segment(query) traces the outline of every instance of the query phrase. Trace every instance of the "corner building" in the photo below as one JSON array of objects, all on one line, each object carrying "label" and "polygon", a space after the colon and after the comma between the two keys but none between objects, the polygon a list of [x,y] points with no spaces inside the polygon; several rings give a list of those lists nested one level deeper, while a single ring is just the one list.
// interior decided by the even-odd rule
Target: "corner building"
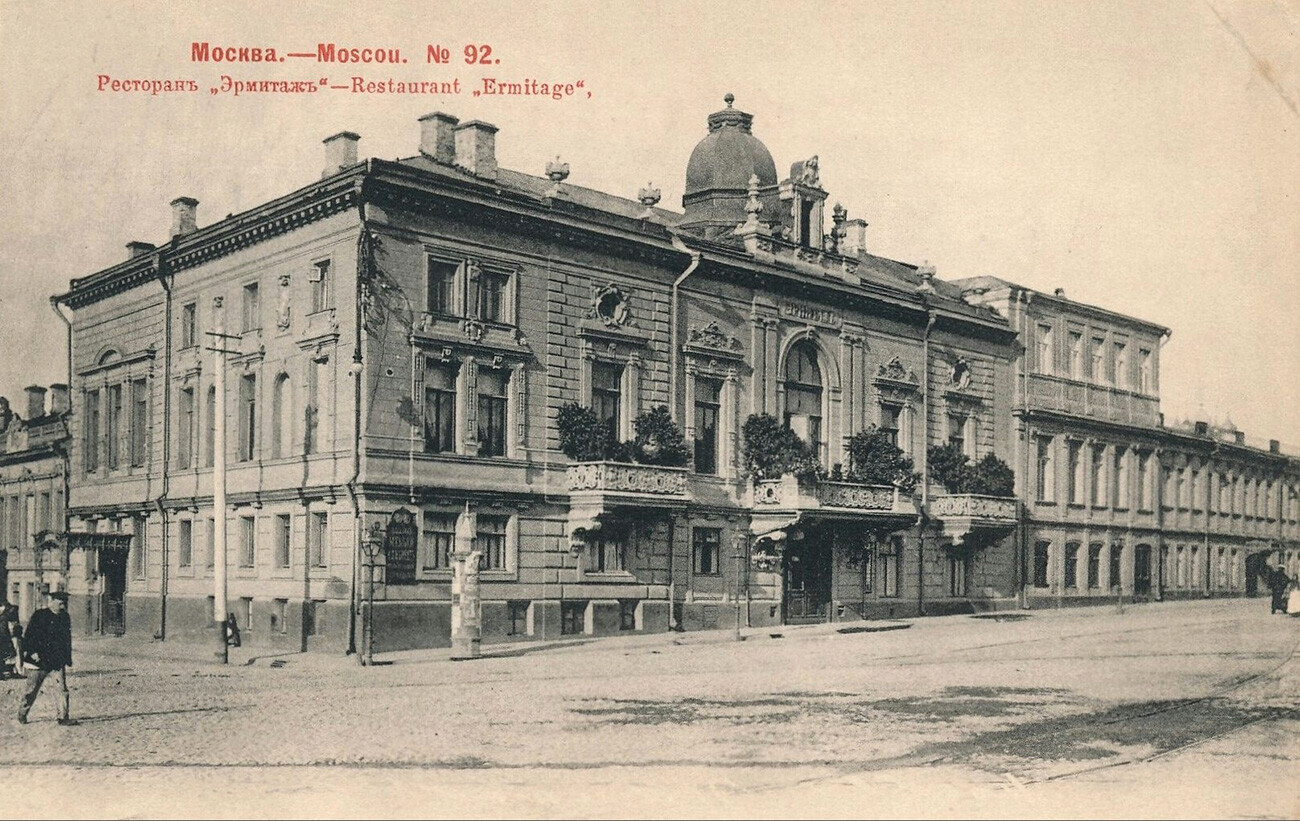
[{"label": "corner building", "polygon": [[[200,229],[194,199],[176,199],[171,240],[159,246],[132,242],[126,262],[78,280],[56,301],[72,311],[73,442],[70,507],[73,532],[121,536],[125,631],[196,637],[212,634],[214,443],[217,414],[226,422],[228,595],[247,642],[293,648],[354,650],[371,590],[370,532],[386,532],[373,586],[375,650],[449,645],[454,555],[475,550],[484,641],[956,612],[1012,600],[1017,590],[1016,500],[922,490],[915,496],[842,480],[848,438],[872,424],[887,430],[919,464],[927,445],[952,441],[976,459],[991,451],[1009,461],[1014,328],[927,269],[870,254],[865,222],[827,204],[817,157],[794,163],[785,177],[729,97],[688,160],[682,212],[660,208],[654,188],[627,199],[568,183],[569,167],[556,160],[537,176],[497,166],[495,126],[436,113],[419,119],[419,153],[399,161],[358,160],[356,133],[328,138],[323,179],[272,202]],[[572,464],[559,450],[557,411],[572,402],[591,407],[629,440],[640,413],[666,405],[694,448],[691,463],[679,468],[601,461]],[[753,480],[743,472],[741,427],[752,414],[771,414],[807,441],[833,478]],[[217,367],[225,367],[225,397],[214,392]]]}]

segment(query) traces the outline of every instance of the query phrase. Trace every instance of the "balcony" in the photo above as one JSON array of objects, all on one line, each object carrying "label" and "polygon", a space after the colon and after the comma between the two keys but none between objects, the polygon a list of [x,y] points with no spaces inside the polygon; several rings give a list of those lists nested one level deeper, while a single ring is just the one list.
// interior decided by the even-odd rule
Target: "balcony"
[{"label": "balcony", "polygon": [[571,539],[582,535],[579,531],[598,530],[601,526],[601,517],[619,510],[640,509],[678,510],[684,507],[687,500],[687,469],[605,461],[574,463],[567,468],[567,487],[570,495],[569,532]]},{"label": "balcony", "polygon": [[973,535],[990,539],[998,539],[1008,534],[1017,523],[1017,500],[1013,497],[1006,497],[971,494],[945,494],[932,498],[929,507],[929,515],[940,524],[943,535],[952,539],[955,545],[961,545]]},{"label": "balcony", "polygon": [[797,521],[832,520],[858,521],[874,530],[896,530],[911,526],[917,519],[917,511],[910,495],[901,494],[896,487],[812,479],[802,481],[788,474],[779,479],[759,480],[752,489],[753,532],[759,534],[783,528]]}]

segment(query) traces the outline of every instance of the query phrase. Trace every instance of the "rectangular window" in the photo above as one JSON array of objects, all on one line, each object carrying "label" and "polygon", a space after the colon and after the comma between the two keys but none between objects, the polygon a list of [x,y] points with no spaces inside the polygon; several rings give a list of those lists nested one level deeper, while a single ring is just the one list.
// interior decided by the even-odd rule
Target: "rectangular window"
[{"label": "rectangular window", "polygon": [[1040,588],[1048,588],[1048,572],[1050,543],[1045,542],[1037,542],[1034,548],[1033,579],[1034,586]]},{"label": "rectangular window", "polygon": [[194,437],[194,400],[195,396],[193,388],[184,388],[179,392],[178,401],[177,462],[177,467],[181,469],[188,469],[192,462],[192,452]]},{"label": "rectangular window", "polygon": [[561,631],[563,635],[577,635],[585,633],[585,616],[588,602],[584,601],[561,600]]},{"label": "rectangular window", "polygon": [[272,604],[269,621],[269,627],[271,632],[280,633],[287,633],[286,611],[288,602],[287,599],[278,598],[272,600]]},{"label": "rectangular window", "polygon": [[206,520],[206,549],[205,564],[206,568],[210,570],[214,568],[215,564],[215,520],[210,518]]},{"label": "rectangular window", "polygon": [[949,597],[964,597],[968,595],[969,589],[969,566],[967,555],[963,552],[952,551],[948,553],[948,565]]},{"label": "rectangular window", "polygon": [[599,421],[612,425],[617,436],[620,424],[622,367],[614,364],[597,362],[592,364],[592,407]]},{"label": "rectangular window", "polygon": [[147,542],[146,523],[144,519],[137,517],[134,521],[134,536],[131,546],[130,561],[133,578],[138,580],[146,578],[147,568]]},{"label": "rectangular window", "polygon": [[179,520],[178,556],[179,566],[183,568],[191,568],[193,563],[193,537],[191,520]]},{"label": "rectangular window", "polygon": [[955,449],[966,454],[966,429],[967,417],[955,414],[948,414],[948,443],[954,446]]},{"label": "rectangular window", "polygon": [[1147,453],[1136,453],[1138,468],[1138,496],[1139,508],[1145,511],[1151,509],[1151,498],[1152,492],[1151,487],[1150,462],[1153,454]]},{"label": "rectangular window", "polygon": [[85,463],[85,471],[90,472],[97,471],[99,467],[100,445],[101,439],[100,430],[100,395],[98,390],[89,390],[85,395],[85,401],[84,446],[83,450]]},{"label": "rectangular window", "polygon": [[714,528],[697,528],[693,529],[692,535],[693,553],[693,572],[697,575],[717,575],[721,573],[720,562],[720,550],[721,530]]},{"label": "rectangular window", "polygon": [[327,566],[328,562],[329,539],[328,534],[328,513],[318,511],[307,514],[307,534],[309,553],[309,558],[312,567],[322,568]]},{"label": "rectangular window", "polygon": [[132,403],[130,433],[130,455],[131,465],[137,467],[145,465],[147,457],[148,405],[149,400],[148,391],[148,384],[146,380],[140,379],[132,381]]},{"label": "rectangular window", "polygon": [[503,323],[509,321],[508,308],[508,298],[510,282],[510,275],[494,272],[480,271],[477,282],[476,313],[479,319],[489,322]]},{"label": "rectangular window", "polygon": [[1068,589],[1074,589],[1078,587],[1077,571],[1079,548],[1079,544],[1067,544],[1065,550],[1064,587]]},{"label": "rectangular window", "polygon": [[457,515],[425,511],[423,515],[423,551],[422,566],[425,571],[447,570],[451,568]]},{"label": "rectangular window", "polygon": [[1090,377],[1092,381],[1099,383],[1103,381],[1106,375],[1105,368],[1105,340],[1100,337],[1095,337],[1091,339],[1090,362]]},{"label": "rectangular window", "polygon": [[54,529],[54,524],[51,518],[51,494],[47,491],[39,494],[37,498],[36,523],[37,532]]},{"label": "rectangular window", "polygon": [[246,332],[260,329],[260,296],[258,283],[254,282],[245,285],[242,292],[242,330]]},{"label": "rectangular window", "polygon": [[1154,393],[1155,386],[1151,351],[1146,349],[1139,349],[1139,391],[1145,394],[1150,394]]},{"label": "rectangular window", "polygon": [[479,447],[478,455],[486,457],[502,457],[506,455],[507,425],[507,396],[509,373],[504,370],[494,371],[481,368],[477,373],[478,404],[477,411],[477,435]]},{"label": "rectangular window", "polygon": [[251,461],[256,457],[257,434],[257,380],[255,374],[246,374],[241,378],[239,388],[239,461]]},{"label": "rectangular window", "polygon": [[243,625],[244,630],[252,631],[254,629],[253,618],[253,601],[252,597],[241,597],[239,601],[239,606],[236,612],[238,622]]},{"label": "rectangular window", "polygon": [[213,467],[215,455],[215,425],[217,401],[214,387],[210,387],[207,392],[207,399],[204,410],[204,467]]},{"label": "rectangular window", "polygon": [[456,387],[458,366],[454,364],[444,364],[428,359],[424,375],[425,395],[424,418],[424,449],[426,453],[455,452]]},{"label": "rectangular window", "polygon": [[304,635],[309,636],[323,635],[325,631],[325,624],[326,600],[311,600],[304,603],[304,611],[303,615],[304,623]]},{"label": "rectangular window", "polygon": [[1187,552],[1183,544],[1176,547],[1175,585],[1180,588],[1184,588],[1188,586],[1187,562]]},{"label": "rectangular window", "polygon": [[602,528],[590,536],[589,546],[590,572],[621,572],[625,570],[626,536],[624,532]]},{"label": "rectangular window", "polygon": [[695,384],[694,455],[696,473],[716,475],[718,469],[718,443],[721,382],[709,379],[697,379]]},{"label": "rectangular window", "polygon": [[430,313],[446,315],[459,315],[456,295],[456,283],[460,264],[429,258],[427,262],[427,309]]},{"label": "rectangular window", "polygon": [[275,568],[287,569],[290,565],[291,524],[290,515],[280,514],[275,517]]},{"label": "rectangular window", "polygon": [[308,278],[311,285],[311,309],[312,313],[326,310],[332,306],[331,277],[331,260],[322,260],[313,264],[308,271]]},{"label": "rectangular window", "polygon": [[197,325],[197,303],[186,303],[182,308],[180,334],[180,348],[194,347],[198,344]]},{"label": "rectangular window", "polygon": [[326,400],[329,375],[328,368],[329,362],[328,358],[312,359],[307,370],[306,404],[303,411],[304,421],[304,454],[316,453],[321,449],[324,438],[324,430],[322,429],[323,411],[326,407]]},{"label": "rectangular window", "polygon": [[901,447],[899,441],[899,427],[902,408],[896,405],[880,404],[880,429],[884,432],[891,444]]},{"label": "rectangular window", "polygon": [[255,536],[256,532],[256,520],[252,517],[239,517],[239,566],[243,568],[250,568],[254,567],[256,552]]},{"label": "rectangular window", "polygon": [[1122,561],[1123,549],[1121,544],[1116,543],[1111,545],[1109,557],[1109,583],[1110,589],[1115,590],[1120,589],[1122,585]]},{"label": "rectangular window", "polygon": [[1084,380],[1083,337],[1080,332],[1071,331],[1069,334],[1069,343],[1070,374],[1071,378],[1078,380]]},{"label": "rectangular window", "polygon": [[1105,476],[1106,478],[1105,463],[1106,449],[1104,445],[1094,445],[1091,450],[1091,504],[1096,507],[1103,506],[1106,499]]},{"label": "rectangular window", "polygon": [[1205,474],[1199,470],[1193,469],[1191,473],[1191,477],[1189,489],[1190,501],[1190,509],[1198,512],[1201,508],[1201,502],[1203,491],[1203,483]]},{"label": "rectangular window", "polygon": [[508,517],[477,515],[476,550],[480,552],[479,566],[480,570],[506,570],[506,542]]},{"label": "rectangular window", "polygon": [[1118,342],[1113,343],[1112,358],[1112,364],[1114,372],[1113,384],[1121,388],[1128,388],[1129,384],[1127,350],[1126,343]]},{"label": "rectangular window", "polygon": [[1089,589],[1100,589],[1100,566],[1102,546],[1099,542],[1089,545],[1087,575],[1087,584]]},{"label": "rectangular window", "polygon": [[507,605],[508,625],[508,635],[528,635],[527,623],[530,601],[508,601]]},{"label": "rectangular window", "polygon": [[876,564],[879,576],[878,592],[881,597],[897,597],[899,593],[899,579],[901,574],[902,550],[902,537],[893,536],[878,546],[877,560]]},{"label": "rectangular window", "polygon": [[1051,325],[1042,324],[1038,325],[1037,349],[1037,372],[1043,374],[1051,374],[1054,369],[1053,329]]},{"label": "rectangular window", "polygon": [[1112,483],[1112,504],[1117,509],[1127,509],[1129,505],[1128,471],[1127,464],[1127,450],[1122,446],[1115,446],[1113,456]]},{"label": "rectangular window", "polygon": [[1080,505],[1084,503],[1083,491],[1084,471],[1082,460],[1082,442],[1068,442],[1068,467],[1069,471],[1068,500],[1070,504]]},{"label": "rectangular window", "polygon": [[104,445],[106,456],[105,462],[109,470],[117,469],[119,465],[120,449],[120,438],[123,410],[122,385],[112,385],[107,388],[107,398]]}]

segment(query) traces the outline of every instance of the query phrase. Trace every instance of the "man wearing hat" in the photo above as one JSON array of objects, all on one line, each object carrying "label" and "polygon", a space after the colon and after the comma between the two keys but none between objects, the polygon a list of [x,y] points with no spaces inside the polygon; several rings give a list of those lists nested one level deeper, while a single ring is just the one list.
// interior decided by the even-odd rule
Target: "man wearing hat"
[{"label": "man wearing hat", "polygon": [[72,664],[71,630],[70,617],[66,611],[68,594],[62,591],[50,592],[47,606],[34,612],[30,620],[24,637],[23,658],[29,670],[26,690],[18,715],[18,722],[27,724],[27,716],[46,678],[53,673],[60,687],[61,695],[58,705],[58,724],[66,726],[78,724],[69,715],[69,695],[66,678],[66,667]]}]

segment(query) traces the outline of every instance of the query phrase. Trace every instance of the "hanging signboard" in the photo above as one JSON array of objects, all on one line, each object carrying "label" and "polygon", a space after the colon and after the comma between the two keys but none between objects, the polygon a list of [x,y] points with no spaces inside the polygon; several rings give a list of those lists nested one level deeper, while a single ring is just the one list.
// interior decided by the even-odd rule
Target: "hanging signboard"
[{"label": "hanging signboard", "polygon": [[413,585],[416,581],[417,542],[417,529],[414,513],[402,507],[393,513],[388,524],[385,541],[386,584],[391,585]]}]

